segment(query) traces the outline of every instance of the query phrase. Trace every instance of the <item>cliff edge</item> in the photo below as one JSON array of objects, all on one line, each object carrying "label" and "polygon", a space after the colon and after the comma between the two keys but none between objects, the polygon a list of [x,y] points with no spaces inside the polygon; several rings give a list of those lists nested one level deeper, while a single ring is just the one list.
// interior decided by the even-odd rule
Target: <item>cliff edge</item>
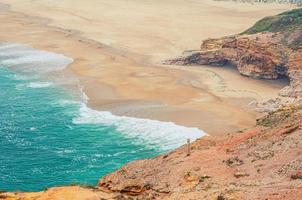
[{"label": "cliff edge", "polygon": [[191,153],[188,157],[186,146],[178,149],[170,153],[153,159],[137,161],[128,164],[116,172],[101,179],[98,186],[102,191],[113,192],[118,192],[127,195],[133,196],[139,199],[215,199],[219,200],[226,199],[296,199],[302,198],[302,100],[294,104],[288,105],[256,121],[258,125],[250,130],[243,132],[231,133],[223,138],[215,138],[211,137],[201,139],[193,143],[191,147]]}]

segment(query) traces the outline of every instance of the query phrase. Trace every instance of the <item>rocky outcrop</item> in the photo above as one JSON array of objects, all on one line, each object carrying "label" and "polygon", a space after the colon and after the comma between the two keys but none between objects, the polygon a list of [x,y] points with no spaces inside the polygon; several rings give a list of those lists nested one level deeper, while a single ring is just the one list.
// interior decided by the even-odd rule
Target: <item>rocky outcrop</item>
[{"label": "rocky outcrop", "polygon": [[282,75],[287,75],[287,58],[291,50],[280,42],[282,39],[281,35],[270,33],[259,33],[252,35],[240,35],[232,37],[213,40],[213,39],[206,40],[202,43],[200,51],[186,52],[180,57],[175,59],[164,61],[165,64],[169,64],[188,65],[197,64],[220,65],[231,64],[236,65],[240,73],[244,75],[256,78],[275,79]]},{"label": "rocky outcrop", "polygon": [[280,93],[281,96],[291,96],[296,97],[302,94],[302,46],[300,46],[300,48],[290,54],[287,65],[288,69],[288,75],[290,79],[290,86],[285,87]]},{"label": "rocky outcrop", "polygon": [[[241,74],[247,76],[254,78],[271,79],[276,79],[282,76],[288,76],[290,80],[290,85],[282,90],[280,93],[283,96],[296,97],[302,95],[302,88],[301,84],[302,76],[302,47],[301,43],[302,39],[302,23],[299,21],[302,15],[302,9],[298,9],[293,11],[282,14],[273,19],[264,19],[265,23],[261,19],[260,24],[256,24],[254,30],[253,27],[243,34],[217,39],[210,39],[203,41],[200,50],[196,51],[187,51],[181,56],[177,58],[164,61],[164,64],[183,65],[217,65],[222,66],[228,64],[235,65]],[[267,31],[255,31],[258,26],[263,27],[262,23],[266,24],[274,22],[279,20],[280,22],[276,24],[281,26],[284,20],[292,20],[287,22],[287,26],[279,29],[275,28],[271,30],[268,26]],[[293,25],[291,21],[298,21]]]},{"label": "rocky outcrop", "polygon": [[227,42],[222,46],[221,51],[223,52],[223,56],[227,58],[231,63],[236,65],[238,69],[241,74],[255,78],[273,79],[278,78],[279,75],[286,75],[286,70],[285,63],[286,57],[284,53],[290,51],[289,49],[282,45],[280,43],[281,38],[271,33],[261,33],[253,35],[241,36],[235,38],[232,42]]},{"label": "rocky outcrop", "polygon": [[102,191],[113,192],[119,192],[123,194],[125,198],[129,196],[134,199],[218,199],[222,196],[226,199],[299,199],[302,195],[301,179],[302,161],[302,101],[299,100],[294,104],[287,105],[257,121],[258,126],[248,131],[229,134],[223,138],[205,138],[198,140],[191,145],[191,154],[187,157],[185,146],[165,155],[152,159],[137,161],[128,164],[116,172],[106,176],[100,180],[98,186]]},{"label": "rocky outcrop", "polygon": [[185,65],[189,65],[193,64],[205,65],[207,64],[221,66],[227,63],[227,59],[224,58],[220,51],[213,50],[209,51],[211,50],[207,51],[188,51],[183,53],[183,56],[176,58],[172,60],[167,60],[162,63],[167,64]]}]

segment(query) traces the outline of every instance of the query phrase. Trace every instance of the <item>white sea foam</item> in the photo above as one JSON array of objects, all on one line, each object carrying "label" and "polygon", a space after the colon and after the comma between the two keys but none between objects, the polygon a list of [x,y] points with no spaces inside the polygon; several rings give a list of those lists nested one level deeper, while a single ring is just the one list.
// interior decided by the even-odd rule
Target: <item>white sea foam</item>
[{"label": "white sea foam", "polygon": [[14,74],[13,79],[16,80],[29,80],[38,78],[34,76],[30,76],[26,75],[28,76],[19,74]]},{"label": "white sea foam", "polygon": [[89,100],[89,98],[84,91],[84,88],[82,87],[80,87],[81,97],[82,99],[86,104]]},{"label": "white sea foam", "polygon": [[11,68],[27,72],[45,73],[49,72],[62,70],[71,63],[74,60],[61,54],[54,53],[35,49],[29,46],[21,44],[5,43],[0,43],[0,65]]},{"label": "white sea foam", "polygon": [[27,87],[32,88],[43,88],[52,86],[54,84],[51,82],[29,82],[31,83],[27,84]]},{"label": "white sea foam", "polygon": [[21,50],[24,49],[28,49],[28,46],[22,44],[12,43],[0,43],[0,51],[15,49]]},{"label": "white sea foam", "polygon": [[17,84],[16,87],[17,90],[21,90],[27,87],[28,88],[45,88],[50,87],[54,85],[52,82],[31,82],[27,84],[21,83],[23,84]]},{"label": "white sea foam", "polygon": [[68,105],[78,105],[79,103],[79,101],[72,100],[68,100],[62,99],[64,100],[60,100],[58,101],[59,105],[63,106]]},{"label": "white sea foam", "polygon": [[197,128],[190,128],[178,125],[171,122],[163,122],[155,120],[134,118],[132,117],[120,116],[116,116],[109,112],[103,111],[98,111],[88,108],[85,103],[81,104],[79,116],[73,120],[73,123],[78,124],[100,124],[108,126],[112,126],[116,127],[116,129],[127,137],[131,138],[135,141],[147,146],[159,147],[163,150],[170,150],[178,147],[185,144],[187,137],[194,141],[194,140],[207,134]]}]

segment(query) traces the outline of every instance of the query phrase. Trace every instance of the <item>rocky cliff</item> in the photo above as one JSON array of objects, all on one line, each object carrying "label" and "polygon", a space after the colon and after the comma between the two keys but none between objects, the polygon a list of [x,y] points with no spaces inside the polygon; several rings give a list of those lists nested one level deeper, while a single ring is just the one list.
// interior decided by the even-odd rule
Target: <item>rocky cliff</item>
[{"label": "rocky cliff", "polygon": [[186,146],[176,150],[168,154],[160,156],[154,159],[136,161],[125,166],[116,172],[101,179],[98,186],[104,191],[116,192],[120,192],[125,195],[135,196],[139,199],[237,199],[301,199],[302,193],[302,102],[300,101],[282,108],[257,121],[258,125],[253,129],[243,132],[232,133],[224,138],[204,138],[193,143],[191,150],[191,154],[187,156]]},{"label": "rocky cliff", "polygon": [[283,96],[294,97],[300,96],[302,93],[301,83],[302,79],[302,9],[296,9],[271,17],[267,17],[261,20],[248,30],[240,34],[232,36],[215,39],[209,39],[202,42],[200,50],[183,52],[183,55],[177,58],[164,61],[164,64],[189,65],[217,65],[221,66],[229,64],[236,66],[239,72],[243,75],[255,78],[270,79],[276,79],[282,76],[287,76],[290,80],[290,86],[283,89],[279,94]]}]

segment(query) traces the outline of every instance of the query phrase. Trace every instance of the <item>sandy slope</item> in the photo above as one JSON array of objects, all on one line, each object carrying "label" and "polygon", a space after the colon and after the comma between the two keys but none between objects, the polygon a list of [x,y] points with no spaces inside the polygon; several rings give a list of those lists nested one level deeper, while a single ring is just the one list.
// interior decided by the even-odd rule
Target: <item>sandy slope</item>
[{"label": "sandy slope", "polygon": [[214,2],[207,0],[143,0],[112,0],[108,1],[102,0],[79,1],[65,0],[60,1],[54,0],[1,0],[0,2],[11,5],[10,11],[2,5],[0,13],[1,26],[0,37],[2,41],[6,41],[27,43],[39,48],[66,54],[76,60],[69,68],[78,76],[85,91],[90,98],[90,105],[99,109],[110,110],[117,114],[171,121],[188,126],[196,126],[212,134],[246,127],[252,125],[257,114],[246,105],[253,98],[260,99],[274,97],[283,84],[270,83],[257,80],[253,80],[240,76],[231,70],[207,67],[203,68],[193,67],[164,67],[159,64],[160,60],[176,55],[186,49],[197,49],[202,39],[221,36],[239,32],[247,28],[260,18],[264,16],[276,14],[289,8],[283,5],[253,5]]},{"label": "sandy slope", "polygon": [[190,199],[218,200],[222,199],[227,200],[262,200],[266,199],[275,200],[296,200],[301,199],[302,193],[302,143],[300,142],[302,138],[302,108],[301,100],[295,103],[283,107],[277,111],[271,113],[259,120],[257,126],[245,132],[230,133],[229,135],[214,137],[208,137],[198,140],[191,145],[191,151],[189,156],[186,155],[188,146],[184,146],[170,153],[151,159],[141,160],[132,162],[126,165],[117,171],[102,178],[98,185],[102,191],[119,192],[132,196],[136,199],[170,199],[177,200],[181,199],[185,200]]}]

